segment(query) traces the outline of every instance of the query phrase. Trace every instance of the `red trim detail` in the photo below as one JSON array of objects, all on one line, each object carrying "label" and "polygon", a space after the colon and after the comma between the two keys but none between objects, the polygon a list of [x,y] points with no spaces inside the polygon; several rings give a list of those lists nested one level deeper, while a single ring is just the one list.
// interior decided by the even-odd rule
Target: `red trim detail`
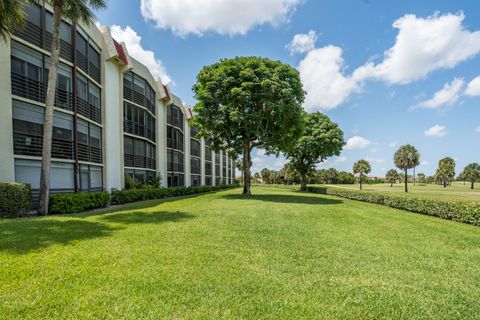
[{"label": "red trim detail", "polygon": [[119,43],[114,39],[113,40],[114,44],[117,52],[117,54],[120,60],[126,65],[128,65],[128,61],[126,53],[122,45]]},{"label": "red trim detail", "polygon": [[168,87],[169,86],[163,85],[164,90],[167,96],[168,100],[172,100],[171,97]]}]

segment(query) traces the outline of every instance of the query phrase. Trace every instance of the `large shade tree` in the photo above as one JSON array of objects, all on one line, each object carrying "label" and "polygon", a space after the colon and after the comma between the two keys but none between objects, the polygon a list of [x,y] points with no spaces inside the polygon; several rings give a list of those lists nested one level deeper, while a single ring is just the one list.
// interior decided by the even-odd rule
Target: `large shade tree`
[{"label": "large shade tree", "polygon": [[393,186],[393,184],[396,183],[399,178],[399,176],[398,172],[394,169],[390,169],[386,174],[385,179],[386,177],[387,183],[388,181],[391,185],[392,188]]},{"label": "large shade tree", "polygon": [[305,125],[303,134],[296,142],[293,148],[285,154],[290,164],[299,174],[301,178],[301,185],[300,190],[305,191],[307,186],[307,177],[313,173],[316,164],[321,163],[329,157],[339,155],[345,143],[342,130],[325,115],[318,112],[304,114],[305,120]]},{"label": "large shade tree", "polygon": [[450,182],[455,176],[455,161],[453,158],[449,157],[442,158],[444,159],[439,160],[438,167],[436,173],[436,177],[443,185],[446,189],[447,186]]},{"label": "large shade tree", "polygon": [[74,23],[81,22],[87,25],[92,24],[94,17],[93,10],[98,10],[106,7],[106,0],[47,0],[46,3],[50,4],[53,9],[53,22],[52,43],[50,57],[50,65],[45,103],[45,117],[43,131],[43,143],[41,167],[40,178],[40,189],[39,214],[47,214],[48,210],[50,183],[50,176],[51,154],[53,126],[53,116],[55,97],[57,78],[57,70],[59,62],[60,46],[60,25],[62,17]]},{"label": "large shade tree", "polygon": [[194,107],[195,119],[200,135],[209,138],[214,149],[227,149],[234,155],[243,154],[244,194],[250,194],[251,158],[251,148],[263,148],[268,153],[286,152],[302,133],[303,126],[302,105],[305,95],[300,79],[298,71],[287,64],[259,57],[237,57],[232,59],[224,59],[212,65],[204,67],[197,76],[197,83],[192,87],[198,102]]},{"label": "large shade tree", "polygon": [[364,175],[365,175],[371,172],[371,167],[370,163],[366,160],[362,159],[354,163],[353,168],[353,173],[359,175],[359,180],[360,190],[362,190],[362,184],[364,179]]},{"label": "large shade tree", "polygon": [[420,161],[420,154],[417,149],[413,146],[409,144],[401,146],[394,155],[394,162],[396,167],[404,171],[404,176],[405,192],[408,192],[408,169],[412,169],[419,165]]},{"label": "large shade tree", "polygon": [[471,163],[465,167],[462,173],[463,179],[471,183],[471,189],[474,189],[474,183],[480,180],[480,165],[477,163]]}]

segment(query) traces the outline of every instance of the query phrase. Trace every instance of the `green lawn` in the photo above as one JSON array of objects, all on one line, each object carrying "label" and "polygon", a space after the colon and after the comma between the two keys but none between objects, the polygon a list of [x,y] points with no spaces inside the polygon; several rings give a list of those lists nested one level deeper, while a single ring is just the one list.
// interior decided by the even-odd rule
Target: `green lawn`
[{"label": "green lawn", "polygon": [[181,199],[165,201],[156,200],[133,204],[115,212],[7,220],[0,221],[0,319],[88,318],[93,319],[199,319],[233,318],[254,319],[385,319],[443,319],[478,318],[480,314],[480,228],[355,201],[270,187],[254,187],[254,196],[246,198],[239,195],[239,189]]},{"label": "green lawn", "polygon": [[[455,182],[451,186],[443,187],[443,185],[429,184],[418,184],[415,186],[409,183],[408,187],[409,191],[408,196],[416,196],[433,198],[444,199],[467,200],[480,201],[480,184],[476,184],[474,190],[470,189],[470,185],[468,182],[465,186],[463,183]],[[383,184],[367,185],[363,184],[363,190],[368,191],[392,192],[405,194],[404,189],[404,184],[394,184],[392,188],[389,184]],[[359,185],[330,185],[333,187],[349,188],[357,190],[359,189]]]}]

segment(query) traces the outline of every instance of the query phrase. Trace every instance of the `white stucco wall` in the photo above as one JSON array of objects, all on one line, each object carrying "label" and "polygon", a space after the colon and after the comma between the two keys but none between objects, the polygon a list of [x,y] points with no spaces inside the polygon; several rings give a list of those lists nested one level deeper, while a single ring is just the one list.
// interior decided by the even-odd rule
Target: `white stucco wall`
[{"label": "white stucco wall", "polygon": [[15,181],[14,172],[13,139],[12,108],[11,85],[11,79],[10,75],[11,71],[11,60],[10,56],[11,52],[10,45],[10,41],[6,42],[0,39],[0,181]]},{"label": "white stucco wall", "polygon": [[105,176],[105,189],[110,192],[113,188],[118,189],[122,189],[124,184],[123,161],[123,103],[120,88],[122,88],[122,74],[116,64],[108,60],[105,64],[104,99],[105,103],[104,130]]}]

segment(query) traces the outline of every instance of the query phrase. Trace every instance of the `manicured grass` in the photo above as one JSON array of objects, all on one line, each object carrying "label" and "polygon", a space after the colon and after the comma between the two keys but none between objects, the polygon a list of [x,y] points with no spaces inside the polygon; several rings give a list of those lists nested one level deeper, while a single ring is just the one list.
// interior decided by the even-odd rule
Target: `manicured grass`
[{"label": "manicured grass", "polygon": [[239,189],[169,201],[153,200],[129,205],[115,212],[22,219],[0,220],[0,319],[38,319],[50,318],[129,319],[194,318],[293,319],[421,319],[431,318],[442,319],[476,318],[480,313],[480,228],[355,201],[270,187],[255,187],[251,197],[241,197]]},{"label": "manicured grass", "polygon": [[[409,191],[407,194],[404,191],[404,184],[394,184],[392,188],[389,184],[385,184],[363,185],[363,191],[371,191],[392,192],[405,194],[410,196],[415,196],[451,200],[467,200],[480,201],[480,184],[475,184],[475,189],[470,189],[470,185],[468,182],[465,186],[463,183],[455,182],[451,186],[443,187],[443,185],[429,184],[417,184],[415,187],[412,183],[408,185]],[[359,185],[330,185],[333,187],[339,187],[359,190]]]}]

